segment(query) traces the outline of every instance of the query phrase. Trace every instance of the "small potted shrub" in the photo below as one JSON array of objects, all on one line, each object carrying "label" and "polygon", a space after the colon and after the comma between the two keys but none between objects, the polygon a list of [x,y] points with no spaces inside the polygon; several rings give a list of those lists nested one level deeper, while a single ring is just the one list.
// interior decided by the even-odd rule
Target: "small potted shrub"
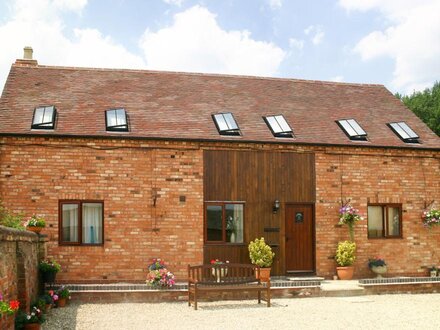
[{"label": "small potted shrub", "polygon": [[57,273],[61,270],[61,266],[57,262],[53,260],[48,259],[46,260],[42,260],[39,265],[39,269],[41,274],[42,281],[45,283],[54,283],[55,281],[56,273]]},{"label": "small potted shrub", "polygon": [[46,223],[44,219],[35,215],[33,215],[30,219],[26,221],[25,226],[27,230],[37,233],[37,234],[41,232],[41,230],[45,227]]},{"label": "small potted shrub", "polygon": [[263,281],[269,281],[270,277],[271,265],[272,265],[275,254],[270,246],[266,244],[263,237],[260,239],[256,238],[255,240],[250,242],[248,246],[249,256],[252,264],[256,265],[260,267],[260,279]]},{"label": "small potted shrub", "polygon": [[57,290],[56,295],[58,296],[57,305],[59,307],[65,307],[66,304],[69,299],[70,301],[71,297],[70,292],[68,288],[64,286],[62,286]]},{"label": "small potted shrub", "polygon": [[371,270],[376,274],[377,274],[377,278],[382,278],[382,275],[386,273],[387,271],[387,265],[385,261],[382,257],[378,257],[379,256],[369,259],[368,265]]},{"label": "small potted shrub", "polygon": [[356,254],[356,243],[349,241],[343,241],[338,243],[335,259],[338,266],[337,268],[337,272],[339,279],[344,280],[348,280],[352,279],[354,271],[354,267],[352,266],[356,259],[355,252]]},{"label": "small potted shrub", "polygon": [[433,266],[429,268],[430,276],[431,277],[437,277],[437,273],[438,269],[436,266]]}]

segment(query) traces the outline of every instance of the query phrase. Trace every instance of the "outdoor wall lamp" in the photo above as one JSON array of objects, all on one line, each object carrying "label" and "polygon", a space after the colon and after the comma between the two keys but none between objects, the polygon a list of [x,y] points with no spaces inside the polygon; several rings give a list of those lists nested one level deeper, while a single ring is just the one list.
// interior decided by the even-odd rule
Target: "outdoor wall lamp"
[{"label": "outdoor wall lamp", "polygon": [[273,213],[276,214],[280,207],[280,202],[277,198],[274,202],[273,207]]}]

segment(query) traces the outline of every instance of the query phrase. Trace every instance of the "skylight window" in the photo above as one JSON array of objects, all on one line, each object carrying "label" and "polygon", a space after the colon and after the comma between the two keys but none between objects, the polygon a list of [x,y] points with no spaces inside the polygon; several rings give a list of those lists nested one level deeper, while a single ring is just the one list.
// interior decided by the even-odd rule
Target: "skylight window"
[{"label": "skylight window", "polygon": [[388,124],[389,126],[404,142],[409,143],[419,143],[418,138],[419,140],[419,136],[404,122],[393,122],[395,123],[390,123]]},{"label": "skylight window", "polygon": [[357,140],[366,141],[367,139],[367,134],[357,122],[356,120],[352,119],[346,119],[342,120],[337,120],[338,125],[342,128],[346,135],[352,140]]},{"label": "skylight window", "polygon": [[55,124],[56,110],[54,106],[43,106],[35,108],[31,127],[33,129],[54,129]]},{"label": "skylight window", "polygon": [[283,115],[274,115],[276,116],[271,116],[263,117],[267,125],[268,125],[272,132],[275,137],[286,137],[290,138],[293,137],[293,132]]},{"label": "skylight window", "polygon": [[128,131],[128,128],[127,117],[125,109],[121,108],[119,109],[111,109],[106,111],[106,130],[109,131]]},{"label": "skylight window", "polygon": [[219,113],[221,114],[216,114],[212,116],[218,130],[219,134],[224,135],[240,135],[240,130],[232,114],[233,113]]}]

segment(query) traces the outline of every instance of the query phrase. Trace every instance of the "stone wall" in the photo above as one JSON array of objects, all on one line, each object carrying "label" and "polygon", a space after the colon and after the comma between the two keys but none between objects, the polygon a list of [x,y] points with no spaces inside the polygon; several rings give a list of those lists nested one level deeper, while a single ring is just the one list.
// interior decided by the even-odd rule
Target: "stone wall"
[{"label": "stone wall", "polygon": [[[45,243],[46,238],[28,231],[21,231],[2,226],[0,226],[0,291],[3,295],[5,301],[15,300],[19,300],[21,309],[28,311],[31,304],[38,295],[39,290],[38,271],[38,266],[39,260],[44,257],[45,251]],[[2,317],[0,329],[13,329],[14,317]]]}]

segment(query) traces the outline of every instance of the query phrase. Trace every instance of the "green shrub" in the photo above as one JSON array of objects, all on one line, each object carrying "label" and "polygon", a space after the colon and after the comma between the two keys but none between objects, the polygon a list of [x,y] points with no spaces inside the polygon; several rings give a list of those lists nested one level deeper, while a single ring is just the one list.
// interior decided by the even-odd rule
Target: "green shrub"
[{"label": "green shrub", "polygon": [[251,241],[248,246],[249,253],[250,259],[252,264],[257,265],[261,267],[271,267],[275,254],[272,250],[270,246],[266,244],[263,237],[260,239],[255,239],[255,241]]},{"label": "green shrub", "polygon": [[22,223],[23,221],[23,215],[21,214],[13,214],[2,205],[1,200],[0,203],[0,225],[12,228],[21,230],[25,230],[25,228]]},{"label": "green shrub", "polygon": [[356,258],[355,254],[356,252],[356,245],[354,242],[348,241],[338,242],[338,247],[337,247],[335,259],[337,264],[342,267],[346,266],[350,266],[355,262]]}]

